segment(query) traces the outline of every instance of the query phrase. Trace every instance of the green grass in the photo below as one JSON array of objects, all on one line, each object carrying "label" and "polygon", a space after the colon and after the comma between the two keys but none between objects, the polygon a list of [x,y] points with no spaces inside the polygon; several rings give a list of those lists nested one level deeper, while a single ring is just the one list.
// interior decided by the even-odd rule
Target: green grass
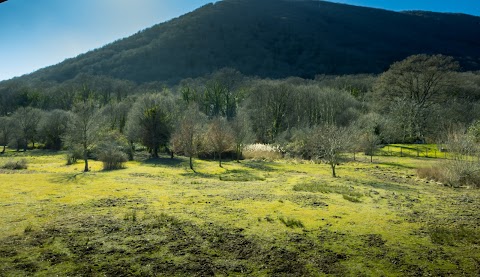
[{"label": "green grass", "polygon": [[226,161],[221,169],[215,161],[195,160],[197,174],[192,173],[185,158],[128,162],[125,169],[111,172],[103,171],[101,162],[91,161],[92,172],[82,173],[82,163],[66,166],[63,153],[33,151],[25,153],[8,152],[0,158],[0,165],[12,159],[27,159],[27,170],[0,169],[0,276],[173,276],[209,275],[302,276],[405,276],[430,275],[477,276],[480,271],[480,191],[472,189],[455,189],[417,178],[415,168],[433,165],[441,159],[411,156],[403,157],[392,155],[374,156],[374,163],[367,162],[370,158],[357,154],[358,161],[338,165],[338,178],[332,178],[328,165],[292,160],[266,162],[245,160],[240,163]]}]

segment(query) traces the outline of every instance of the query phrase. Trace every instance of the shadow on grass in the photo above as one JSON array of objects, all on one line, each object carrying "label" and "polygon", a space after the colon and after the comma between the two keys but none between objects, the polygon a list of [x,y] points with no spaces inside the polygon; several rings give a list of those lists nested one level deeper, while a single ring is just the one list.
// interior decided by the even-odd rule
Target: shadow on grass
[{"label": "shadow on grass", "polygon": [[382,189],[388,191],[406,192],[410,192],[417,191],[416,189],[406,186],[401,185],[388,182],[389,183],[381,182],[370,181],[368,182],[357,182],[357,184],[364,186],[368,186],[377,189]]},{"label": "shadow on grass", "polygon": [[159,158],[151,158],[147,159],[142,162],[143,163],[147,165],[151,165],[155,166],[160,165],[176,167],[180,167],[183,162],[184,164],[184,160],[179,158],[173,158],[175,159],[161,157]]},{"label": "shadow on grass", "polygon": [[179,174],[184,177],[191,178],[218,178],[218,175],[214,174],[207,173],[201,172],[195,171],[197,172],[191,171],[193,170],[188,169],[188,172],[183,173]]},{"label": "shadow on grass", "polygon": [[263,181],[266,179],[262,176],[259,176],[255,174],[254,175],[251,171],[239,169],[236,169],[232,170],[228,170],[224,173],[219,176],[220,181],[234,181],[239,182],[258,181]]},{"label": "shadow on grass", "polygon": [[401,168],[408,169],[416,169],[416,167],[415,166],[400,164],[401,163],[387,162],[380,162],[376,164],[379,165],[383,165],[391,167]]},{"label": "shadow on grass", "polygon": [[241,163],[241,164],[246,167],[249,168],[267,172],[271,172],[275,171],[275,169],[264,162],[260,161],[248,161],[246,160]]},{"label": "shadow on grass", "polygon": [[[5,153],[1,154],[0,157],[37,157],[48,156],[64,154],[66,153],[65,151],[61,151],[42,149],[30,149],[25,152],[23,150],[19,151],[18,152],[14,150],[8,149]],[[1,153],[1,148],[0,151]]]},{"label": "shadow on grass", "polygon": [[64,184],[69,183],[73,183],[81,180],[85,175],[85,173],[83,172],[76,172],[72,173],[58,174],[51,178],[50,179],[51,182],[55,183]]}]

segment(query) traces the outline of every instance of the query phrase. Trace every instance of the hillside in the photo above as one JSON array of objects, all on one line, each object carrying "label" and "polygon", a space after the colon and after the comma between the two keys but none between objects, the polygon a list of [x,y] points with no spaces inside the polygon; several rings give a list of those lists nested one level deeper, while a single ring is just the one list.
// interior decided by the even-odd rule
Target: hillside
[{"label": "hillside", "polygon": [[80,73],[109,76],[114,78],[131,80],[140,83],[155,81],[167,81],[172,83],[184,78],[200,76],[224,67],[236,68],[244,74],[275,78],[289,76],[312,77],[318,74],[337,74],[378,73],[386,70],[391,63],[417,53],[450,55],[458,59],[465,70],[480,69],[480,18],[466,15],[417,12],[405,12],[401,13],[319,1],[251,0],[227,0],[207,5],[176,19],[155,26],[101,48],[38,71],[22,78],[32,80],[62,82],[74,78]]}]

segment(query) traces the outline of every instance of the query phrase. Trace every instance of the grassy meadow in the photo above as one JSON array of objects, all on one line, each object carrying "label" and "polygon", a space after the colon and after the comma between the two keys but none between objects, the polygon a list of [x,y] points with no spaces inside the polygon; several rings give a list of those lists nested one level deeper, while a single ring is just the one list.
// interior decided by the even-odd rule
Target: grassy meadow
[{"label": "grassy meadow", "polygon": [[0,166],[12,160],[26,159],[29,167],[24,170],[0,169],[0,276],[206,276],[210,275],[301,276],[446,276],[480,276],[480,191],[467,188],[453,188],[417,177],[415,168],[432,166],[441,161],[444,154],[434,150],[435,146],[425,146],[419,151],[415,146],[393,145],[379,150],[380,155],[370,158],[357,154],[357,160],[340,164],[337,169],[338,178],[332,178],[329,165],[291,159],[274,161],[246,160],[239,162],[227,161],[221,169],[215,161],[195,160],[196,174],[188,169],[188,159],[181,157],[127,162],[125,170],[103,171],[101,162],[90,161],[92,172],[82,173],[83,163],[66,166],[64,153],[35,150],[24,153],[8,152],[0,157]]}]

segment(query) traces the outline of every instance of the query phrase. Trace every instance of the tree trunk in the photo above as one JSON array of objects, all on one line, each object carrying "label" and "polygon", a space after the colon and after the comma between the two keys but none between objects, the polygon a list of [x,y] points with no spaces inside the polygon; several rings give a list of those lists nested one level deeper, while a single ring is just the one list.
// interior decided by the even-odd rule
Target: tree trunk
[{"label": "tree trunk", "polygon": [[219,166],[222,167],[222,159],[221,154],[223,153],[219,152]]},{"label": "tree trunk", "polygon": [[373,163],[373,155],[370,155],[370,162]]},{"label": "tree trunk", "polygon": [[335,163],[330,163],[332,171],[332,177],[336,178],[337,177],[336,174],[336,170],[335,172],[336,167],[335,169],[336,166]]},{"label": "tree trunk", "polygon": [[173,161],[174,157],[174,152],[172,149],[170,152],[170,157]]},{"label": "tree trunk", "polygon": [[85,166],[84,168],[84,172],[88,172],[89,171],[88,162],[88,152],[86,147],[84,147],[84,152],[83,154],[84,158],[84,162]]},{"label": "tree trunk", "polygon": [[158,154],[158,147],[154,147],[153,152],[153,158],[158,158],[159,157]]},{"label": "tree trunk", "polygon": [[193,165],[192,156],[189,157],[189,162],[190,168],[194,173],[195,171],[193,167]]},{"label": "tree trunk", "polygon": [[356,154],[357,153],[353,152],[353,160],[356,161]]},{"label": "tree trunk", "polygon": [[85,165],[84,172],[88,172],[89,170],[88,162],[88,158],[86,157],[84,157],[84,161]]},{"label": "tree trunk", "polygon": [[236,153],[237,163],[239,163],[240,155],[240,147],[238,144],[236,148]]},{"label": "tree trunk", "polygon": [[23,149],[25,153],[27,150],[28,144],[28,140],[26,139],[24,143],[24,149]]},{"label": "tree trunk", "polygon": [[133,161],[134,159],[135,145],[134,147],[133,141],[129,141],[130,146],[130,150],[128,154],[129,158],[129,161]]},{"label": "tree trunk", "polygon": [[0,153],[4,154],[6,150],[6,145],[3,145],[3,151]]}]

